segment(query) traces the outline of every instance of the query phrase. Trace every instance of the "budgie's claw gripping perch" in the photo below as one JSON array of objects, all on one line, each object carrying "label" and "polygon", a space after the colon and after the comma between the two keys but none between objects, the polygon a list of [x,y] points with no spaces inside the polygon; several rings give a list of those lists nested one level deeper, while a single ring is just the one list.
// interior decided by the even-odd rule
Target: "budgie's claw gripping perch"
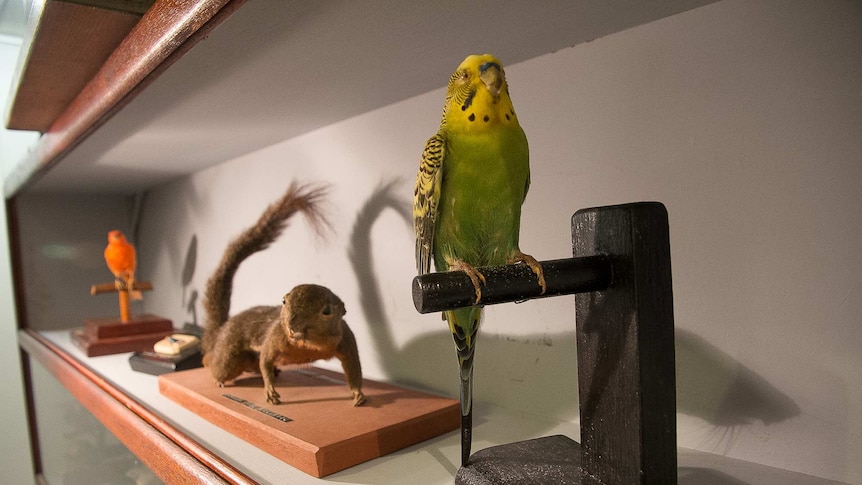
[{"label": "budgie's claw gripping perch", "polygon": [[476,306],[481,300],[481,289],[480,280],[482,285],[486,283],[485,276],[480,273],[475,267],[461,260],[455,260],[449,263],[449,271],[463,271],[470,279],[474,287],[476,297],[474,303]]},{"label": "budgie's claw gripping perch", "polygon": [[510,260],[508,264],[521,263],[527,264],[536,275],[538,280],[538,283],[542,289],[541,294],[545,294],[547,290],[547,284],[545,280],[541,264],[532,256],[518,251]]}]

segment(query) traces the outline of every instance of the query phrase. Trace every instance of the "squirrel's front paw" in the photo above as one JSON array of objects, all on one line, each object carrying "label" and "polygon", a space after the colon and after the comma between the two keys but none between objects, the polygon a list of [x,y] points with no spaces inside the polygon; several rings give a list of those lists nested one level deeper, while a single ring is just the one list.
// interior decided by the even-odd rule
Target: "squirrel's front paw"
[{"label": "squirrel's front paw", "polygon": [[364,395],[361,390],[357,390],[353,392],[354,396],[353,405],[355,406],[359,406],[363,405],[366,401],[366,399]]},{"label": "squirrel's front paw", "polygon": [[272,387],[267,387],[266,392],[266,399],[268,403],[273,404],[280,404],[280,396],[278,392]]}]

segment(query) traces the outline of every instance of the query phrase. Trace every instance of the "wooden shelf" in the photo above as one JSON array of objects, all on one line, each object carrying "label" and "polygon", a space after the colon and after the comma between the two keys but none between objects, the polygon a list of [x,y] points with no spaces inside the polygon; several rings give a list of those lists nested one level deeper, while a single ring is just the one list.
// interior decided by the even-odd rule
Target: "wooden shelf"
[{"label": "wooden shelf", "polygon": [[[88,358],[71,342],[68,331],[20,331],[19,338],[22,348],[53,375],[147,465],[164,478],[166,473],[174,481],[176,477],[190,474],[236,483],[279,483],[314,484],[328,481],[389,484],[403,483],[405,468],[421,473],[423,483],[452,483],[460,458],[460,444],[458,432],[452,432],[320,479],[310,476],[216,426],[165,397],[158,391],[158,377],[132,371],[128,362],[129,353]],[[499,409],[483,409],[483,422],[476,427],[486,434],[492,429],[498,439],[508,441],[537,429],[569,434],[577,430],[569,423],[542,422],[532,417],[512,415]],[[171,468],[162,470],[161,461],[174,452],[185,467],[181,470]],[[476,445],[483,447],[499,443],[482,441]]]},{"label": "wooden shelf", "polygon": [[[246,0],[234,0],[227,9],[228,0],[200,0],[195,2],[184,2],[178,5],[173,2],[158,2],[146,13],[105,61],[94,75],[48,128],[31,156],[6,178],[5,185],[6,195],[10,196],[42,175],[116,112],[121,109],[138,93]],[[26,90],[27,86],[19,86],[17,91]]]},{"label": "wooden shelf", "polygon": [[250,483],[254,482],[144,406],[68,353],[71,344],[57,335],[59,341],[54,341],[41,334],[31,331],[21,331],[18,336],[21,347],[53,375],[98,419],[125,445],[159,476],[164,480],[181,476],[196,477],[203,481],[238,483]]},{"label": "wooden shelf", "polygon": [[[54,376],[122,442],[159,476],[171,483],[285,483],[308,484],[336,482],[390,484],[403,483],[406,471],[421,478],[421,484],[452,483],[460,458],[459,436],[455,431],[320,479],[309,476],[188,411],[159,393],[157,377],[132,371],[128,363],[130,353],[88,358],[71,343],[68,331],[37,332],[26,330],[19,333],[19,342],[25,352]],[[711,454],[681,449],[679,453],[679,483],[683,485],[744,483],[754,485],[829,485],[837,482]],[[473,446],[476,450],[500,444],[543,436],[562,434],[579,440],[577,424],[545,420],[536,416],[516,413],[477,402],[478,413],[484,418],[476,424],[474,436],[481,437]]]},{"label": "wooden shelf", "polygon": [[48,0],[43,4],[37,2],[33,8],[41,8],[41,12],[34,12],[29,44],[22,49],[22,58],[18,65],[17,84],[8,106],[6,125],[10,129],[46,132],[51,125],[95,74],[138,21],[151,2],[139,2],[138,8],[130,12],[119,10],[123,7],[136,5],[132,2],[102,2],[102,8],[59,0]]}]

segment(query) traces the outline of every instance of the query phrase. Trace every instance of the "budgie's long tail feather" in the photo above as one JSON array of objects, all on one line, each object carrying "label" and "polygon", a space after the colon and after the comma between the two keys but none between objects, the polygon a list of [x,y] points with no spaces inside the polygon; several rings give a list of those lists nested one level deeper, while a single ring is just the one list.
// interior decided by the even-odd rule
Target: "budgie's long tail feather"
[{"label": "budgie's long tail feather", "polygon": [[453,335],[459,362],[460,380],[462,466],[468,462],[470,456],[472,437],[472,397],[473,369],[475,346],[482,310],[476,307],[446,312],[446,317]]}]

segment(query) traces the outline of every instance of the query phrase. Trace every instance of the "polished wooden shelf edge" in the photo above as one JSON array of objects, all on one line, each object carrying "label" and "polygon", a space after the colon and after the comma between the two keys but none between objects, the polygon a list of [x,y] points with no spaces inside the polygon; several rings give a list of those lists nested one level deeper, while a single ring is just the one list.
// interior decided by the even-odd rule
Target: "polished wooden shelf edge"
[{"label": "polished wooden shelf edge", "polygon": [[27,329],[19,331],[18,337],[21,348],[45,367],[62,384],[133,453],[162,479],[170,483],[221,483],[252,484],[256,482],[123,392],[35,331]]},{"label": "polished wooden shelf edge", "polygon": [[65,110],[39,140],[32,154],[26,159],[7,177],[4,187],[5,196],[9,198],[33,182],[130,101],[214,28],[244,4],[248,0],[199,0],[184,2],[157,0]]},{"label": "polished wooden shelf edge", "polygon": [[29,31],[26,43],[21,47],[21,54],[26,56],[26,61],[19,60],[13,79],[13,84],[4,114],[7,128],[15,130],[46,131],[137,23],[144,12],[132,13],[112,8],[96,7],[57,0],[49,0],[41,4],[41,11],[34,10],[30,17],[39,21],[27,27]]}]

